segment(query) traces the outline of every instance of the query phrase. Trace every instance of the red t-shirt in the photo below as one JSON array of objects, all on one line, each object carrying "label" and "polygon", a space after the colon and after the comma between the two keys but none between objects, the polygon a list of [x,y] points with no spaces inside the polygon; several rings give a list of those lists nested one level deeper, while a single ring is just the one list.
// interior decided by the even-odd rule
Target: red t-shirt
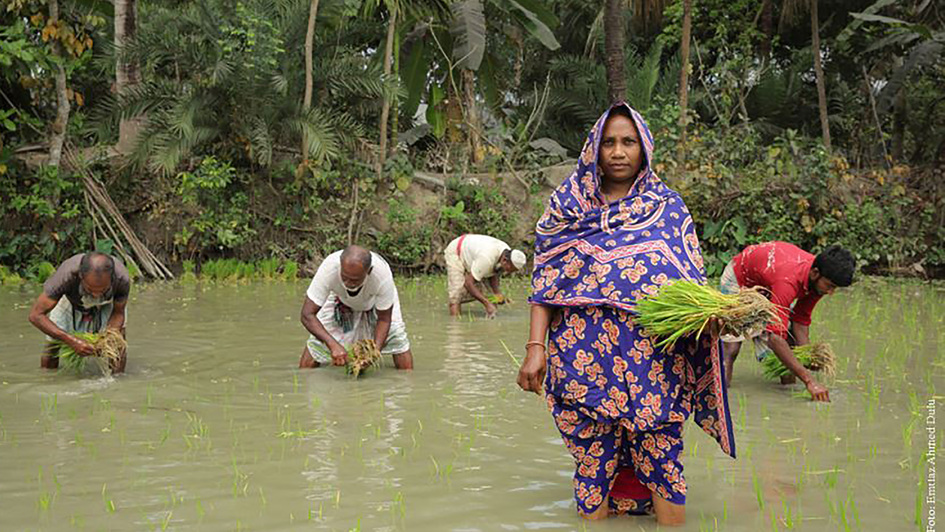
[{"label": "red t-shirt", "polygon": [[[790,322],[809,326],[813,309],[821,296],[808,289],[808,278],[815,256],[789,243],[775,241],[751,245],[734,257],[734,271],[739,285],[745,287],[761,286],[771,291],[769,299],[779,307],[780,320],[766,328],[771,332],[786,338]],[[796,300],[792,310],[791,305]]]}]

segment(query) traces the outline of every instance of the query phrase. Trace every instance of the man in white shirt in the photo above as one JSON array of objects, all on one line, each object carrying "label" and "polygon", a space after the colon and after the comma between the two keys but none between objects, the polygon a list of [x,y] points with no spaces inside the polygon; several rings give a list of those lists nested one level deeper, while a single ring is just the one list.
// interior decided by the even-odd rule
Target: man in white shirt
[{"label": "man in white shirt", "polygon": [[512,250],[508,244],[491,236],[472,234],[464,234],[448,244],[444,252],[448,278],[449,307],[451,316],[459,316],[462,303],[474,299],[482,303],[489,318],[494,318],[497,310],[494,303],[488,299],[479,283],[487,280],[491,290],[499,304],[511,301],[504,297],[499,288],[499,276],[503,273],[511,273],[522,269],[526,263],[526,256],[521,250]]},{"label": "man in white shirt", "polygon": [[382,257],[359,246],[350,246],[327,256],[319,267],[307,291],[301,313],[301,322],[311,334],[302,353],[299,368],[311,368],[330,363],[337,366],[346,365],[348,353],[346,347],[350,347],[359,340],[372,338],[383,355],[391,355],[397,369],[412,369],[413,362],[396,288],[390,267]]}]

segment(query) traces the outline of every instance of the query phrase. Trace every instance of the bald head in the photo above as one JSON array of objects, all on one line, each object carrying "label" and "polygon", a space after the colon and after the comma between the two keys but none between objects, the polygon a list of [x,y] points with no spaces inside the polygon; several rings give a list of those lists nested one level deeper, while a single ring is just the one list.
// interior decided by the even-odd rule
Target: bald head
[{"label": "bald head", "polygon": [[93,252],[85,253],[80,261],[79,271],[81,276],[84,277],[89,274],[97,275],[103,275],[111,277],[114,271],[114,260],[110,255],[95,251]]},{"label": "bald head", "polygon": [[79,275],[82,287],[85,292],[96,297],[100,297],[110,288],[114,272],[115,266],[114,259],[110,256],[106,254],[98,252],[90,252],[83,255],[79,267]]},{"label": "bald head", "polygon": [[347,264],[350,266],[361,265],[359,266],[365,270],[370,270],[372,258],[371,252],[361,246],[351,245],[343,250],[340,259],[343,267]]},{"label": "bald head", "polygon": [[366,249],[356,245],[351,245],[344,249],[340,257],[341,269],[341,275],[343,283],[348,289],[359,289],[371,271],[372,267],[372,254]]}]

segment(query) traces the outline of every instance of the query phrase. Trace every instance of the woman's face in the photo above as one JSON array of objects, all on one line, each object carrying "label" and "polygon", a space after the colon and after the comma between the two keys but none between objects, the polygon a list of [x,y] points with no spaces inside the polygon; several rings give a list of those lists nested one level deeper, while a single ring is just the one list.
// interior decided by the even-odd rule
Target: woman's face
[{"label": "woman's face", "polygon": [[598,163],[603,171],[604,180],[614,183],[619,183],[634,179],[640,170],[643,162],[643,151],[637,130],[631,119],[621,115],[613,115],[606,122],[600,142]]}]

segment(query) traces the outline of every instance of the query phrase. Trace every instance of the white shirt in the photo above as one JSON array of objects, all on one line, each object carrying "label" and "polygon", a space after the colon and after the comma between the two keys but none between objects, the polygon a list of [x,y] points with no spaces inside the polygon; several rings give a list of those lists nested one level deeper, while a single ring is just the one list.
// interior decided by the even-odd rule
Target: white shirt
[{"label": "white shirt", "polygon": [[355,311],[368,311],[374,309],[382,311],[390,309],[394,306],[398,298],[391,270],[386,261],[379,255],[372,252],[372,269],[357,295],[353,297],[349,295],[341,279],[341,263],[340,258],[342,251],[336,251],[324,259],[315,274],[306,293],[307,297],[314,303],[320,307],[324,307],[327,301],[337,296],[343,304]]},{"label": "white shirt", "polygon": [[494,276],[500,258],[504,250],[511,248],[508,244],[491,236],[474,234],[468,234],[462,241],[459,254],[465,268],[473,277],[477,281]]}]

